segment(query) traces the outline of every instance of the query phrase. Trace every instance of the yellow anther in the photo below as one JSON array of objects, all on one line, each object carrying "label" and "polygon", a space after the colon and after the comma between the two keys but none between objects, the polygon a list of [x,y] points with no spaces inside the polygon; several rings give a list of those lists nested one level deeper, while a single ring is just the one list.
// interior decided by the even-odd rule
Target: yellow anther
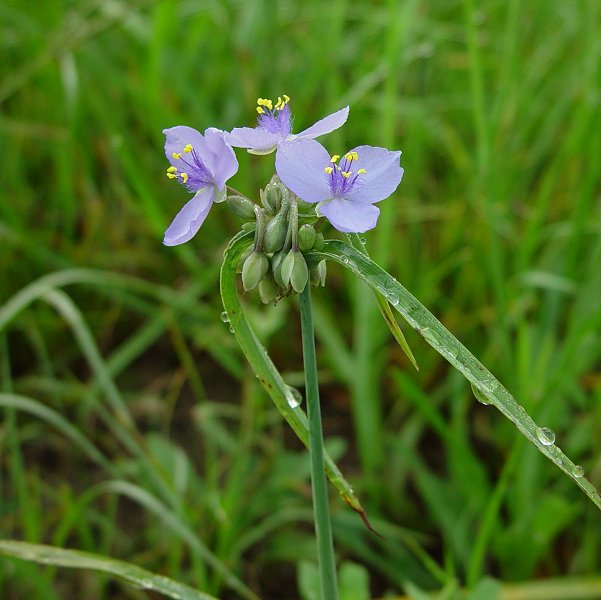
[{"label": "yellow anther", "polygon": [[184,172],[181,172],[180,175],[183,183],[186,184],[188,180],[188,174]]},{"label": "yellow anther", "polygon": [[367,171],[363,168],[362,168],[357,171],[357,174],[365,174]]},{"label": "yellow anther", "polygon": [[283,97],[286,105],[289,102],[290,100],[289,96],[288,96],[284,94]]},{"label": "yellow anther", "polygon": [[181,153],[179,153],[173,152],[172,155],[173,158],[176,159],[181,159]]},{"label": "yellow anther", "polygon": [[328,166],[329,167],[325,167],[324,171],[328,174],[331,174],[333,170],[333,168]]},{"label": "yellow anther", "polygon": [[169,166],[171,167],[167,168],[167,173],[175,173],[177,170],[178,169],[174,166]]},{"label": "yellow anther", "polygon": [[169,179],[175,179],[177,177],[174,173],[170,172],[167,172],[166,174]]},{"label": "yellow anther", "polygon": [[332,163],[336,163],[339,160],[340,156],[338,155],[333,155],[330,160]]},{"label": "yellow anther", "polygon": [[264,109],[260,106],[256,106],[258,107],[256,109],[258,114],[263,114],[265,113]]},{"label": "yellow anther", "polygon": [[184,148],[184,152],[187,153],[191,152],[193,149],[192,145],[191,144],[187,144]]},{"label": "yellow anther", "polygon": [[349,172],[342,171],[341,173],[343,177],[348,178],[352,175],[352,172],[349,171]]},{"label": "yellow anther", "polygon": [[358,159],[358,155],[357,152],[353,151],[348,153],[345,155],[345,158],[349,161],[357,160]]}]

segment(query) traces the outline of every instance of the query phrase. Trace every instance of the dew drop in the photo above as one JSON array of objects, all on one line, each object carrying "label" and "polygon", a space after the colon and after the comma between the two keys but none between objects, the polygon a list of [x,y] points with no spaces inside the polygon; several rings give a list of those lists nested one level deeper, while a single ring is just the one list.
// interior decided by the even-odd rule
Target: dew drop
[{"label": "dew drop", "polygon": [[222,322],[227,323],[229,322],[229,318],[227,313],[228,312],[224,311],[220,313],[220,318]]},{"label": "dew drop", "polygon": [[555,440],[555,433],[549,428],[544,427],[542,428],[537,428],[536,433],[538,439],[543,445],[548,446],[554,444]]},{"label": "dew drop", "polygon": [[287,396],[287,401],[289,406],[294,409],[299,407],[301,405],[303,398],[301,393],[295,388],[291,386],[286,386],[289,393]]},{"label": "dew drop", "polygon": [[350,263],[350,259],[346,256],[342,258],[342,262],[346,265],[349,265]]},{"label": "dew drop", "polygon": [[234,333],[234,329],[232,325],[229,326],[229,331],[230,333]]},{"label": "dew drop", "polygon": [[572,469],[571,473],[574,478],[580,478],[584,475],[584,471],[583,467],[579,465],[575,465]]},{"label": "dew drop", "polygon": [[399,304],[399,297],[393,292],[389,292],[386,297],[389,303],[395,306]]},{"label": "dew drop", "polygon": [[482,404],[487,406],[491,404],[491,403],[488,399],[483,393],[482,391],[472,384],[471,387],[476,400]]},{"label": "dew drop", "polygon": [[363,245],[365,245],[367,240],[366,239],[365,237],[361,237],[360,239],[360,243]]}]

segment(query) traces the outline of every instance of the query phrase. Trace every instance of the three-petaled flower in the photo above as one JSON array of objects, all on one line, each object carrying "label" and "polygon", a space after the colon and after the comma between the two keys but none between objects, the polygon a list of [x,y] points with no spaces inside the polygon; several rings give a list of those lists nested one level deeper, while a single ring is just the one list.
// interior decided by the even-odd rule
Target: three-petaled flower
[{"label": "three-petaled flower", "polygon": [[238,162],[231,146],[226,142],[224,133],[218,129],[210,128],[206,130],[204,136],[194,129],[186,126],[177,126],[162,131],[166,135],[165,154],[171,165],[167,170],[167,177],[176,180],[190,191],[195,193],[194,197],[181,209],[165,232],[163,243],[168,246],[178,245],[188,241],[195,235],[205,219],[213,203],[223,201],[226,196],[225,183],[238,171]]},{"label": "three-petaled flower", "polygon": [[279,97],[275,104],[269,99],[259,98],[257,102],[258,122],[257,128],[242,127],[233,129],[226,137],[227,141],[234,147],[245,148],[251,153],[258,154],[269,154],[282,143],[291,140],[313,139],[337,129],[343,125],[348,117],[349,110],[348,106],[318,121],[310,127],[297,134],[292,134],[292,117],[289,105],[290,98],[286,95]]},{"label": "three-petaled flower", "polygon": [[283,183],[300,198],[306,202],[318,204],[317,209],[320,214],[326,217],[338,231],[350,233],[359,233],[372,229],[376,225],[380,210],[373,204],[389,197],[396,189],[403,177],[403,169],[400,165],[400,151],[391,151],[384,148],[365,145],[354,148],[341,157],[337,155],[330,156],[324,147],[314,140],[296,140],[291,142],[280,144],[276,158],[276,172]]}]

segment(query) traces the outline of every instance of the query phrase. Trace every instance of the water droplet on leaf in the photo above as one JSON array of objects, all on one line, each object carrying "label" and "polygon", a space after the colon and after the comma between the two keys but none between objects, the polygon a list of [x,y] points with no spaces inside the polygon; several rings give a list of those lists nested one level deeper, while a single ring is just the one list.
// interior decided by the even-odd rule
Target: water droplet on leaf
[{"label": "water droplet on leaf", "polygon": [[287,400],[288,404],[292,409],[297,408],[301,405],[303,398],[301,393],[295,388],[291,386],[286,386],[289,393],[287,396]]},{"label": "water droplet on leaf", "polygon": [[224,311],[220,313],[220,318],[222,322],[227,323],[229,322],[229,318],[227,313],[228,312]]},{"label": "water droplet on leaf", "polygon": [[540,428],[537,428],[536,433],[538,439],[543,445],[548,446],[554,444],[555,440],[555,433],[551,429],[544,427]]},{"label": "water droplet on leaf", "polygon": [[491,404],[491,403],[481,390],[480,390],[475,386],[472,383],[471,388],[476,400],[482,404],[487,406]]},{"label": "water droplet on leaf", "polygon": [[571,473],[574,478],[580,478],[584,475],[584,471],[583,467],[579,465],[575,465],[572,469]]}]

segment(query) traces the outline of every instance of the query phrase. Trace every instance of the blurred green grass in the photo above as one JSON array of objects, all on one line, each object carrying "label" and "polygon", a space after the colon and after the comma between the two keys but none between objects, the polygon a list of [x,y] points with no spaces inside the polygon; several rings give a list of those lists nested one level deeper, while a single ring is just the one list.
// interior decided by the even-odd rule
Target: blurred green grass
[{"label": "blurred green grass", "polygon": [[[370,253],[436,314],[492,370],[538,421],[554,429],[562,447],[601,486],[601,337],[601,205],[601,5],[594,0],[554,4],[544,0],[334,2],[58,1],[38,4],[7,0],[0,7],[0,155],[0,301],[18,308],[0,332],[0,392],[44,404],[75,426],[108,460],[95,463],[45,417],[27,411],[23,400],[3,403],[0,515],[1,536],[70,546],[128,559],[225,597],[238,597],[208,563],[203,547],[264,598],[294,597],[295,564],[314,557],[306,460],[255,383],[220,316],[217,276],[223,248],[240,223],[224,210],[215,210],[195,240],[178,249],[161,246],[162,232],[187,196],[164,177],[163,128],[179,124],[224,128],[252,124],[256,98],[290,94],[297,131],[348,103],[352,109],[346,127],[322,140],[333,152],[364,143],[402,149],[405,177],[395,197],[383,203],[379,227],[367,236]],[[332,267],[327,288],[315,296],[326,425],[335,452],[386,540],[376,539],[333,497],[336,545],[340,556],[369,566],[373,595],[401,591],[406,580],[434,589],[453,578],[473,585],[484,573],[506,581],[600,574],[599,517],[574,486],[525,443],[501,415],[474,402],[466,383],[412,333],[408,334],[421,369],[415,374],[395,345],[365,289]],[[105,581],[3,560],[0,564],[0,589],[7,598],[88,598],[147,597]],[[299,385],[300,343],[294,307],[263,308],[249,296],[249,311],[277,364]],[[271,159],[241,154],[234,186],[251,195],[271,177]],[[66,298],[40,287],[37,300],[27,305],[24,290],[40,277],[72,268]],[[162,524],[124,481],[168,507],[179,524]],[[122,404],[136,425],[117,415]]]}]

